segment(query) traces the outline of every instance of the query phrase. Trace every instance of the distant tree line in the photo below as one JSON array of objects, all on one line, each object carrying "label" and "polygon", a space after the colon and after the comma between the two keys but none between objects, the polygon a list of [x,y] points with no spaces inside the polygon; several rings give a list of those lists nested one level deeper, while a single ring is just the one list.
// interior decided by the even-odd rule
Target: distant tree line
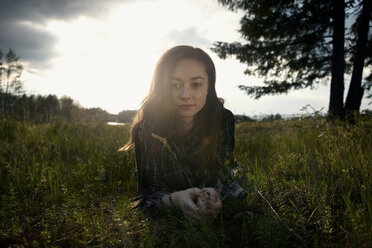
[{"label": "distant tree line", "polygon": [[84,122],[131,122],[136,112],[135,110],[125,110],[115,115],[99,108],[83,108],[77,104],[69,97],[58,98],[54,95],[43,96],[39,95],[28,95],[24,94],[23,85],[20,79],[22,74],[23,67],[16,53],[10,48],[5,55],[0,49],[0,119],[8,117],[22,121],[37,123],[45,123],[53,121]]},{"label": "distant tree line", "polygon": [[0,117],[3,118],[8,117],[21,121],[35,123],[45,123],[58,121],[77,122],[131,122],[137,110],[124,110],[117,114],[111,114],[100,108],[84,108],[75,103],[73,99],[66,96],[59,98],[55,95],[49,95],[45,96],[37,95],[28,95],[24,94],[20,95],[8,94],[0,92]]}]

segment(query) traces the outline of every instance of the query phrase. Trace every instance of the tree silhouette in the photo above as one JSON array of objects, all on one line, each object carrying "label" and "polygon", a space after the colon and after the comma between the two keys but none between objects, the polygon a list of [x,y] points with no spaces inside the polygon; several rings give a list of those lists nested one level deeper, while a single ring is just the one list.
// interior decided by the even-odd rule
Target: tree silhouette
[{"label": "tree silhouette", "polygon": [[[229,56],[235,56],[241,62],[248,65],[245,74],[263,77],[265,86],[250,86],[242,85],[238,87],[257,99],[264,95],[286,93],[292,89],[313,88],[316,84],[330,80],[331,86],[329,110],[329,114],[343,118],[346,111],[359,111],[364,88],[371,89],[370,83],[362,86],[362,76],[365,58],[367,58],[366,66],[371,66],[371,52],[365,52],[372,49],[370,45],[372,38],[368,38],[369,24],[371,20],[371,0],[365,0],[308,0],[262,0],[258,1],[242,0],[217,0],[222,4],[232,10],[243,10],[245,14],[241,20],[240,32],[245,43],[233,42],[235,43],[216,42],[212,50],[224,59]],[[350,90],[345,105],[343,104],[344,94],[344,73],[350,73],[353,67]],[[345,28],[345,20],[352,20],[351,15],[358,15],[353,26]],[[371,75],[367,78],[371,79]]]},{"label": "tree silhouette", "polygon": [[[369,0],[363,0],[362,10],[358,18],[357,23],[357,36],[355,50],[355,58],[353,64],[353,68],[351,80],[349,90],[347,96],[345,105],[345,109],[346,113],[355,111],[359,110],[364,91],[364,89],[361,84],[364,65],[368,44],[368,39],[369,23],[371,20],[372,6],[372,2]],[[372,46],[370,46],[368,50],[372,50]],[[371,51],[369,51],[370,58],[371,60]]]},{"label": "tree silhouette", "polygon": [[9,99],[9,95],[22,93],[23,86],[20,78],[22,73],[23,67],[19,60],[19,56],[17,56],[15,52],[10,48],[8,52],[5,56],[5,63],[3,60],[3,53],[0,49],[0,82],[1,106],[3,111],[6,112],[10,104]]}]

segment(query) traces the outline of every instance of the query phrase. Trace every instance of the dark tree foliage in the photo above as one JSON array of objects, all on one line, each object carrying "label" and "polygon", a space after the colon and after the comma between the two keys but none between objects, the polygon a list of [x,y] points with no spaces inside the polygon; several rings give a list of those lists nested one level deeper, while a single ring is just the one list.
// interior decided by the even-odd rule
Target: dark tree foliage
[{"label": "dark tree foliage", "polygon": [[[241,20],[241,26],[240,31],[245,43],[237,42],[232,43],[216,42],[212,50],[224,59],[229,56],[235,56],[241,62],[248,65],[245,74],[263,77],[265,86],[253,86],[239,85],[240,89],[257,99],[265,95],[286,93],[292,89],[313,88],[319,83],[325,83],[331,80],[331,88],[329,112],[342,118],[346,108],[343,103],[344,85],[344,73],[350,73],[353,67],[353,73],[362,73],[364,64],[360,62],[366,60],[366,66],[371,66],[371,52],[366,52],[367,44],[371,44],[371,36],[368,40],[368,25],[371,19],[371,1],[351,0],[347,1],[341,0],[268,0],[253,1],[247,0],[217,0],[223,5],[234,11],[241,10],[245,13]],[[359,110],[361,98],[360,94],[362,78],[356,76],[355,83],[356,92],[352,101],[357,102],[352,109]],[[345,20],[351,20],[356,16],[355,26],[345,25]],[[365,89],[369,85],[367,79]]]}]

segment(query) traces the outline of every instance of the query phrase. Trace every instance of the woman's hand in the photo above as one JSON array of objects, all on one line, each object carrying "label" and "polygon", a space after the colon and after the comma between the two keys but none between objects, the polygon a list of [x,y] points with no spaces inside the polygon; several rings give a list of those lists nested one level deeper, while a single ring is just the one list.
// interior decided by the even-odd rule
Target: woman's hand
[{"label": "woman's hand", "polygon": [[[182,210],[186,218],[194,222],[198,222],[202,219],[207,220],[214,220],[219,213],[222,206],[219,193],[215,189],[211,188],[204,188],[201,190],[195,187],[184,190],[171,193],[171,197],[174,205]],[[171,205],[168,198],[170,196],[166,195],[163,200],[167,205]]]},{"label": "woman's hand", "polygon": [[220,194],[213,188],[203,188],[200,193],[198,198],[197,205],[198,206],[202,216],[204,216],[208,220],[212,220],[216,218],[216,217],[219,213],[222,207],[222,204],[220,198]]},{"label": "woman's hand", "polygon": [[198,199],[199,195],[201,191],[199,188],[193,187],[195,188],[191,188],[184,190],[175,192],[171,194],[171,196],[173,200],[174,205],[182,209],[183,212],[185,217],[190,220],[196,222],[200,220],[200,211],[196,203]]}]

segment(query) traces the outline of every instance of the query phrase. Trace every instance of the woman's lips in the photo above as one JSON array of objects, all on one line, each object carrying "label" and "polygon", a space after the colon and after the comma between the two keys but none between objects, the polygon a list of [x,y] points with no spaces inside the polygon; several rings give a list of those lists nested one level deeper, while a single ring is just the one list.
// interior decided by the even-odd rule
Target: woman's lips
[{"label": "woman's lips", "polygon": [[179,108],[183,110],[187,110],[190,109],[196,105],[193,104],[183,104],[179,105]]}]

